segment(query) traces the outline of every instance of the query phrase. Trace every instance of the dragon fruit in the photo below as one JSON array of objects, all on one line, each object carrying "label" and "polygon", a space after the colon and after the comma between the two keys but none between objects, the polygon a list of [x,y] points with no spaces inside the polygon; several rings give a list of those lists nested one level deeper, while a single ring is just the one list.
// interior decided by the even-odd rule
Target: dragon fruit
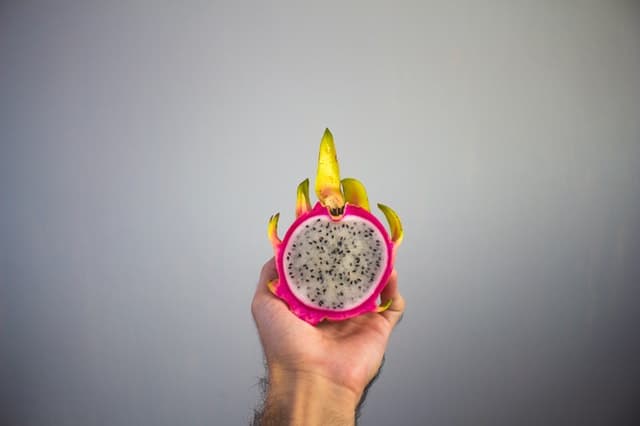
[{"label": "dragon fruit", "polygon": [[340,180],[339,168],[332,134],[327,128],[321,140],[315,189],[319,200],[312,209],[309,198],[309,179],[300,183],[297,190],[296,219],[281,241],[277,235],[278,213],[269,218],[268,234],[274,249],[278,278],[268,284],[270,291],[284,301],[295,315],[314,325],[325,319],[336,321],[343,320],[368,312],[382,312],[392,304],[390,299],[378,305],[378,299],[392,271],[396,250],[403,238],[403,231],[398,215],[389,207],[378,204],[390,225],[391,236],[378,219],[371,213],[365,188],[358,180],[351,178]]}]

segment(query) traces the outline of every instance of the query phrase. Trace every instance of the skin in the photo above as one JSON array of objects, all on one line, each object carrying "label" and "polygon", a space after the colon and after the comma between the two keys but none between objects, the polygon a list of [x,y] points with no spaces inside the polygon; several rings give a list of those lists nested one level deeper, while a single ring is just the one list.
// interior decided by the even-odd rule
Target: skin
[{"label": "skin", "polygon": [[268,374],[268,384],[265,404],[260,421],[262,425],[353,425],[355,421],[355,410],[367,385],[375,376],[381,365],[390,334],[400,319],[405,309],[405,302],[398,290],[396,270],[395,269],[381,295],[382,300],[394,299],[392,305],[383,313],[368,313],[345,321],[335,322],[325,321],[314,327],[292,314],[284,302],[274,296],[267,288],[267,283],[277,278],[274,259],[270,259],[263,267],[251,307],[266,359]]}]

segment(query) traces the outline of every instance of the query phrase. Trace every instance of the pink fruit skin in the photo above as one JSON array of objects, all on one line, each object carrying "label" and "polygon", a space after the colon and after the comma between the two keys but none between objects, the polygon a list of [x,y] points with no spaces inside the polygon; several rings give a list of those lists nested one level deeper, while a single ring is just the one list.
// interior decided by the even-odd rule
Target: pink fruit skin
[{"label": "pink fruit skin", "polygon": [[293,233],[303,221],[316,216],[331,216],[327,208],[318,201],[313,209],[297,218],[287,231],[275,254],[279,281],[275,286],[275,294],[286,302],[289,307],[296,315],[310,324],[315,325],[325,319],[336,321],[348,319],[367,312],[377,311],[377,299],[384,288],[393,269],[394,245],[386,230],[377,218],[365,209],[346,203],[343,216],[351,215],[361,217],[368,220],[377,228],[384,238],[387,251],[387,264],[379,282],[372,295],[361,304],[349,310],[338,311],[307,306],[292,293],[286,280],[287,275],[284,269],[284,250]]}]

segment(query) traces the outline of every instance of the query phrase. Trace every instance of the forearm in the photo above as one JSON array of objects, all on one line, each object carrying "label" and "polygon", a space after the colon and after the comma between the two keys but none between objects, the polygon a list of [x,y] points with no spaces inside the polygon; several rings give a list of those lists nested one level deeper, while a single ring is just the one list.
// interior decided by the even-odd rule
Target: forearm
[{"label": "forearm", "polygon": [[269,381],[265,403],[259,424],[263,426],[298,425],[310,426],[321,425],[327,425],[346,426],[355,424],[355,411],[360,395],[356,395],[352,390],[336,384],[321,375],[301,372],[292,373],[284,371],[276,367],[271,367],[269,371]]}]

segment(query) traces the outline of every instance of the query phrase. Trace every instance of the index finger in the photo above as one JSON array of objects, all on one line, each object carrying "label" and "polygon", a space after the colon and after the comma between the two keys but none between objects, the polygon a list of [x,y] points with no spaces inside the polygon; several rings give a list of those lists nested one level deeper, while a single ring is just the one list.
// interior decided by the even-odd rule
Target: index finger
[{"label": "index finger", "polygon": [[277,270],[275,264],[275,258],[271,257],[262,267],[256,289],[254,299],[261,297],[267,296],[271,295],[269,290],[267,284],[271,281],[278,278]]},{"label": "index finger", "polygon": [[263,265],[251,305],[251,310],[254,317],[262,312],[264,312],[265,308],[274,305],[279,305],[274,301],[278,301],[269,290],[268,285],[269,281],[277,280],[278,276],[274,258],[271,258]]}]

